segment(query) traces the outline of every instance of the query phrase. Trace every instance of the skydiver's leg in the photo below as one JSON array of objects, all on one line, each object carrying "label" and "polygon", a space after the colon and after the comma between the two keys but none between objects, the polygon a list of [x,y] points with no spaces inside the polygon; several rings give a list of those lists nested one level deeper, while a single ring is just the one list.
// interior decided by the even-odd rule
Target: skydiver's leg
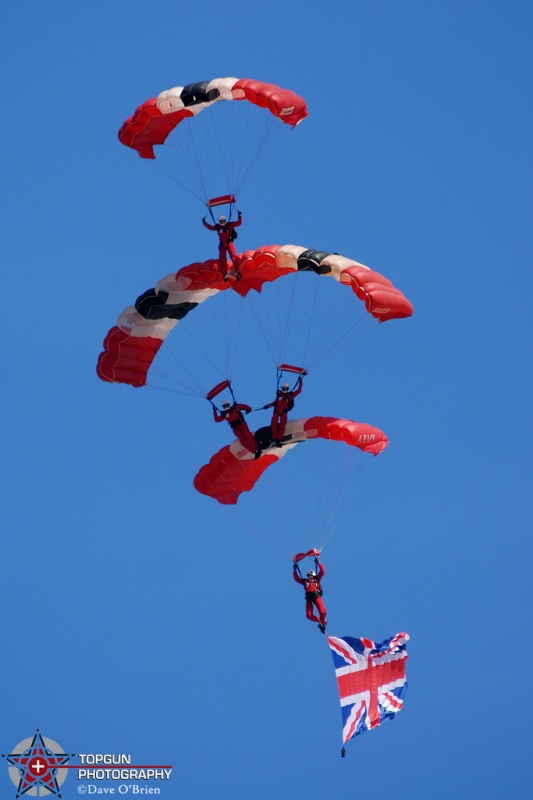
[{"label": "skydiver's leg", "polygon": [[219,269],[221,273],[225,279],[227,272],[228,268],[226,254],[226,250],[223,245],[219,245]]},{"label": "skydiver's leg", "polygon": [[238,281],[241,277],[241,273],[237,266],[236,260],[237,256],[236,249],[234,243],[230,241],[227,246],[227,254],[231,262],[231,268],[234,273]]},{"label": "skydiver's leg", "polygon": [[321,624],[326,625],[326,618],[327,614],[326,609],[321,597],[318,597],[315,602],[316,607],[319,614],[320,618],[319,620]]},{"label": "skydiver's leg", "polygon": [[288,417],[287,412],[281,414],[279,418],[278,427],[277,439],[282,440],[284,435],[287,423]]},{"label": "skydiver's leg", "polygon": [[258,447],[255,438],[244,421],[243,423],[233,429],[238,439],[242,445],[252,453],[254,454],[258,451]]},{"label": "skydiver's leg", "polygon": [[320,618],[314,615],[313,610],[313,605],[310,601],[306,601],[306,615],[309,620],[317,623],[321,622]]},{"label": "skydiver's leg", "polygon": [[278,438],[278,426],[279,418],[278,414],[274,411],[272,416],[271,423],[271,431],[272,441],[275,442]]},{"label": "skydiver's leg", "polygon": [[236,255],[237,257],[236,249],[234,243],[230,241],[227,246],[227,252],[232,264],[232,268],[236,269],[235,268],[236,262]]},{"label": "skydiver's leg", "polygon": [[250,430],[246,422],[241,423],[241,428],[244,429],[246,435],[250,446],[253,450],[252,452],[258,451],[258,446],[253,433]]}]

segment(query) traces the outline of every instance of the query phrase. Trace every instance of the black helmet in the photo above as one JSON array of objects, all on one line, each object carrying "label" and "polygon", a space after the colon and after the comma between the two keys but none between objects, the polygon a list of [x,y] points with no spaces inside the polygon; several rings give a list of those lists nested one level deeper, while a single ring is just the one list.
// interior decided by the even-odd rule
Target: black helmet
[{"label": "black helmet", "polygon": [[226,400],[222,404],[222,408],[227,409],[231,408],[230,407],[230,402]]}]

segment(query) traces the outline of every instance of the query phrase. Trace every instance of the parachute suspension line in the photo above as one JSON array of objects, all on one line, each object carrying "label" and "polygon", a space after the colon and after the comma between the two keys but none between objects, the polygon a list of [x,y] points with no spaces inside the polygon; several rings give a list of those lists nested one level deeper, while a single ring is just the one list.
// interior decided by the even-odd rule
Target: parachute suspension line
[{"label": "parachute suspension line", "polygon": [[245,528],[252,532],[253,534],[283,555],[283,557],[286,557],[287,551],[278,546],[274,541],[260,532],[259,529],[254,526],[242,517],[240,516],[236,507],[233,507],[232,512],[237,518],[239,523]]},{"label": "parachute suspension line", "polygon": [[[167,342],[167,347],[161,348],[155,359],[154,363],[161,367],[160,358],[162,354],[173,364],[187,375],[192,385],[196,388],[200,395],[205,395],[205,387],[200,377],[201,369],[197,364],[188,354],[187,348],[180,347],[179,352],[172,346],[172,342]],[[187,326],[180,326],[182,337],[187,337],[194,345],[219,376],[223,378],[223,374],[219,364],[212,356],[212,347],[206,347],[201,343],[205,340],[205,336],[201,336],[195,337]],[[164,373],[169,380],[175,380],[168,374]],[[208,336],[207,341],[211,343],[212,337]]]},{"label": "parachute suspension line", "polygon": [[[218,115],[214,114],[209,116],[209,120],[212,130],[212,136],[216,144],[218,152],[218,160],[223,172],[226,187],[229,191],[233,191],[234,187],[234,182],[232,177],[229,172],[229,166],[234,163],[235,156],[232,145],[234,140],[233,136],[228,135],[225,142],[222,141],[222,132],[221,128],[216,121]],[[231,113],[227,118],[231,121]]]},{"label": "parachute suspension line", "polygon": [[[305,283],[301,281],[301,290],[302,298],[299,302],[301,306],[305,297],[305,316],[309,319],[305,344],[305,352],[302,362],[310,366],[325,359],[334,349],[337,341],[345,335],[346,329],[353,326],[354,309],[353,296],[349,297],[346,289],[336,286],[334,281],[328,281],[325,276],[311,276],[315,278],[313,295],[309,294],[309,301],[306,300],[308,290],[304,291]],[[315,359],[308,363],[308,353],[314,353]],[[361,316],[356,315],[356,324]],[[359,306],[355,305],[356,311]]]},{"label": "parachute suspension line", "polygon": [[[238,310],[236,314],[229,306],[232,299],[228,295],[226,309],[226,339],[227,361],[227,374],[233,374],[237,353],[237,347],[240,342],[240,334],[245,307],[243,302],[238,302]],[[230,347],[232,344],[232,350]]]},{"label": "parachute suspension line", "polygon": [[337,486],[334,498],[324,525],[324,537],[322,547],[325,547],[329,542],[338,526],[339,523],[331,524],[346,494],[350,479],[350,474],[353,470],[352,459],[352,452],[347,452],[345,459],[344,467],[341,473],[341,479]]},{"label": "parachute suspension line", "polygon": [[[315,369],[317,366],[325,361],[333,351],[340,352],[352,343],[350,338],[352,333],[368,319],[365,316],[355,321],[349,329],[342,334],[317,356],[318,357],[309,364],[309,368]],[[365,330],[360,331],[358,338],[368,334],[371,328],[380,323],[376,320],[373,320],[372,324]]]},{"label": "parachute suspension line", "polygon": [[284,328],[280,348],[279,358],[281,361],[284,357],[286,351],[288,338],[289,334],[289,326],[291,318],[291,314],[293,309],[297,287],[297,283],[296,279],[293,283],[292,291],[290,295],[288,311],[286,316]]},{"label": "parachute suspension line", "polygon": [[[209,349],[203,346],[198,339],[190,331],[187,327],[184,327],[185,334],[193,344],[197,347],[200,352],[211,365],[216,372],[222,377],[222,373],[220,367],[212,357]],[[176,362],[195,383],[199,387],[202,394],[206,393],[202,390],[203,386],[199,378],[195,378],[192,367],[186,365],[183,355],[181,359],[177,356],[175,350],[173,352]]]},{"label": "parachute suspension line", "polygon": [[263,324],[258,314],[253,302],[250,302],[250,306],[256,320],[257,324],[265,342],[273,363],[277,366],[279,362],[279,358],[276,357],[271,346],[270,338],[266,334]]},{"label": "parachute suspension line", "polygon": [[[250,178],[251,174],[255,171],[256,167],[273,136],[273,130],[275,131],[279,124],[279,121],[273,118],[268,120],[262,115],[263,130],[260,136],[257,137],[257,142],[254,148],[252,148],[253,129],[250,119],[247,127],[248,133],[245,139],[245,149],[251,152],[247,159],[248,165],[238,177],[235,192],[238,192],[244,183]],[[272,126],[277,122],[276,129]]]},{"label": "parachute suspension line", "polygon": [[[160,160],[155,159],[152,164],[163,174],[183,189],[189,194],[202,203],[205,203],[205,196],[203,196],[196,191],[192,189],[182,181],[178,179],[174,173],[162,165]],[[172,160],[168,154],[167,156],[167,160]]]},{"label": "parachute suspension line", "polygon": [[204,395],[200,393],[196,392],[185,392],[174,389],[167,387],[157,386],[153,384],[147,383],[146,386],[152,390],[169,392],[191,397],[200,398],[204,397]]},{"label": "parachute suspension line", "polygon": [[[203,203],[209,198],[206,181],[209,171],[210,140],[207,135],[203,125],[192,126],[197,130],[193,131],[189,125],[179,125],[173,132],[171,138],[158,152],[158,157],[155,161],[156,166],[176,183]],[[160,158],[165,158],[169,165],[165,170],[160,164]]]},{"label": "parachute suspension line", "polygon": [[303,365],[307,363],[307,356],[311,335],[316,309],[319,287],[318,279],[316,282],[314,295],[312,305],[310,317],[310,323],[307,330],[307,334],[305,343],[304,348],[304,353],[302,361]]},{"label": "parachute suspension line", "polygon": [[[290,128],[286,125],[282,124],[278,120],[270,116],[267,118],[264,114],[262,117],[264,130],[262,139],[258,143],[255,154],[251,158],[248,166],[244,173],[238,188],[255,172],[258,165],[261,161],[266,165],[269,160],[273,158],[279,148],[286,138],[294,128]],[[268,154],[266,150],[271,142],[273,145],[271,150]]]},{"label": "parachute suspension line", "polygon": [[[354,458],[360,459],[362,454],[349,453],[343,475],[341,481],[341,485],[333,503],[330,516],[326,524],[326,528],[331,525],[331,520],[339,507],[342,503],[348,489],[352,473],[358,468],[360,461],[356,464],[352,463]],[[331,528],[329,534],[325,537],[324,546],[330,541],[340,524],[336,523]],[[366,475],[370,469],[372,461],[367,461],[362,474]]]},{"label": "parachute suspension line", "polygon": [[207,199],[207,195],[201,159],[198,150],[199,145],[197,141],[198,135],[194,138],[188,125],[179,125],[172,138],[161,151],[161,155],[167,159],[172,168],[166,173],[180,185],[202,202]]},{"label": "parachute suspension line", "polygon": [[[298,470],[291,470],[289,482],[292,488],[290,501],[287,503],[288,490],[287,471],[289,464],[272,464],[272,471],[269,471],[264,484],[256,483],[254,490],[260,489],[273,498],[268,510],[264,515],[265,520],[269,518],[273,511],[278,508],[283,512],[274,519],[277,532],[277,538],[283,540],[287,553],[293,552],[300,547],[300,543],[295,541],[295,532],[314,530],[316,527],[313,523],[313,514],[310,508],[315,500],[315,496],[309,492],[305,477],[299,474]],[[302,502],[293,501],[293,497],[302,499]],[[313,482],[312,486],[321,485]],[[266,490],[270,485],[270,491]]]},{"label": "parachute suspension line", "polygon": [[[149,370],[147,377],[147,385],[151,388],[165,388],[156,386],[152,381],[155,376],[159,376],[184,389],[189,390],[186,392],[177,392],[184,394],[194,394],[195,396],[203,394],[202,387],[199,381],[195,376],[186,366],[182,360],[178,359],[176,354],[171,346],[168,346],[159,350]],[[183,370],[189,379],[190,383],[184,383],[178,380],[170,374],[169,370],[164,368],[167,362],[175,367],[176,363]],[[148,320],[146,320],[147,325],[152,328],[155,337],[155,325]],[[188,334],[187,328],[183,330]],[[195,391],[191,393],[193,387]]]},{"label": "parachute suspension line", "polygon": [[191,125],[178,126],[178,136],[181,138],[175,140],[180,142],[183,137],[184,141],[181,148],[183,157],[188,156],[188,165],[192,180],[196,178],[196,182],[203,196],[204,202],[209,197],[207,188],[209,163],[209,142],[204,130],[198,127],[198,131],[197,135],[193,135],[193,129]]}]

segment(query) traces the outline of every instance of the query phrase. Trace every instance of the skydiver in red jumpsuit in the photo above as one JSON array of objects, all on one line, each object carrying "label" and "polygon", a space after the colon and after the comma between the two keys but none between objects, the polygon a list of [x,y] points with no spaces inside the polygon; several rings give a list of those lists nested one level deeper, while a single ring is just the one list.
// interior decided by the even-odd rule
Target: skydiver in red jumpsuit
[{"label": "skydiver in red jumpsuit", "polygon": [[[295,581],[304,586],[306,601],[306,616],[311,621],[317,622],[318,626],[322,633],[325,633],[327,624],[326,619],[326,609],[322,600],[322,595],[321,580],[325,573],[324,566],[315,557],[315,563],[318,573],[310,570],[305,579],[301,577],[297,561],[293,565],[293,576]],[[313,612],[313,606],[315,606],[319,614],[318,618]]]},{"label": "skydiver in red jumpsuit", "polygon": [[294,398],[302,392],[303,384],[303,380],[301,374],[298,378],[298,388],[293,391],[289,391],[289,385],[285,383],[281,385],[281,389],[277,390],[276,400],[262,407],[266,409],[273,407],[274,409],[271,421],[271,428],[272,440],[277,446],[281,446],[288,418],[288,413],[294,406]]},{"label": "skydiver in red jumpsuit", "polygon": [[213,414],[216,422],[220,422],[226,420],[243,446],[252,453],[254,454],[256,459],[260,457],[261,453],[254,436],[248,427],[242,412],[247,414],[252,410],[251,407],[245,404],[239,404],[235,402],[231,405],[227,400],[222,403],[222,410],[220,414],[215,406],[213,406]]},{"label": "skydiver in red jumpsuit", "polygon": [[[237,254],[233,241],[236,237],[235,228],[242,224],[242,214],[239,210],[237,222],[227,221],[224,215],[219,216],[217,224],[212,225],[206,221],[206,217],[202,218],[203,225],[210,230],[217,232],[219,237],[219,263],[221,272],[224,276],[224,280],[231,278],[240,279],[240,273],[236,266],[236,258]],[[228,255],[231,262],[231,267],[228,271],[227,264],[227,259]]]}]

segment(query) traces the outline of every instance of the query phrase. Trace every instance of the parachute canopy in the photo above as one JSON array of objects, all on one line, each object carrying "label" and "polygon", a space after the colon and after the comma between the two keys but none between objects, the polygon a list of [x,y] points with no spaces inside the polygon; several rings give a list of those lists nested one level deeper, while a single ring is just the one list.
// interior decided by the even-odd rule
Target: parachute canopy
[{"label": "parachute canopy", "polygon": [[384,433],[376,427],[350,420],[316,416],[311,418],[288,421],[281,448],[272,443],[270,427],[261,428],[254,434],[257,442],[263,451],[261,457],[257,459],[237,440],[230,445],[224,447],[212,457],[208,464],[202,467],[194,478],[194,486],[201,493],[209,496],[226,505],[236,504],[241,493],[251,491],[259,478],[268,467],[277,461],[300,442],[318,438],[344,442],[365,452],[377,455],[387,446],[388,440]]},{"label": "parachute canopy", "polygon": [[327,638],[332,652],[338,684],[343,721],[343,742],[380,725],[382,721],[393,718],[402,708],[407,689],[405,666],[407,658],[406,643],[409,639],[408,633],[400,633],[380,643],[376,643],[371,640],[346,637],[342,638],[333,636]]},{"label": "parachute canopy", "polygon": [[180,86],[161,92],[157,98],[151,98],[137,108],[134,114],[125,121],[119,131],[119,140],[125,145],[137,151],[142,158],[155,159],[154,146],[163,144],[171,132],[181,122],[197,115],[203,110],[212,106],[221,100],[245,100],[254,105],[267,110],[285,124],[294,127],[308,115],[307,107],[304,99],[290,90],[283,89],[276,85],[251,79],[242,79],[227,77]]},{"label": "parachute canopy", "polygon": [[137,387],[145,386],[148,371],[156,354],[170,331],[191,311],[206,300],[223,291],[231,290],[244,297],[252,290],[260,292],[264,283],[301,272],[313,272],[320,277],[333,277],[339,284],[351,288],[353,292],[365,305],[367,312],[380,322],[408,317],[413,313],[413,307],[407,298],[384,276],[357,262],[343,256],[294,245],[270,245],[238,254],[236,262],[242,277],[239,281],[225,282],[218,260],[210,260],[189,265],[162,279],[155,287],[145,292],[119,316],[117,325],[109,331],[104,341],[104,350],[98,358],[97,373],[103,381],[125,383]]}]

